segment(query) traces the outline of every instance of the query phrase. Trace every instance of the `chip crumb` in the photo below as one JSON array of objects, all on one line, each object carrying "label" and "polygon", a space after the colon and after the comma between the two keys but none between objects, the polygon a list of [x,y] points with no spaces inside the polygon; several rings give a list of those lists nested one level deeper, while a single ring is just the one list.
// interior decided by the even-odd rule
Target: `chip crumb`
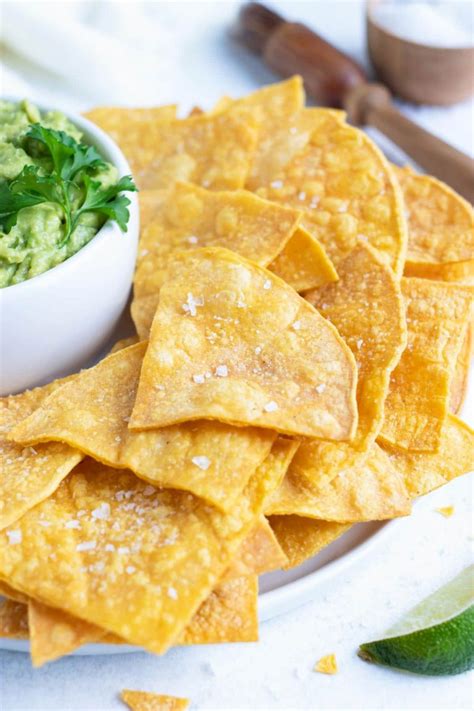
[{"label": "chip crumb", "polygon": [[264,405],[264,411],[270,413],[278,410],[278,406],[276,402],[275,401],[271,401]]},{"label": "chip crumb", "polygon": [[216,367],[215,375],[219,377],[227,377],[228,375],[228,369],[226,365],[220,365]]},{"label": "chip crumb", "polygon": [[330,654],[322,657],[316,664],[313,671],[321,673],[332,675],[337,673],[338,669],[335,654]]},{"label": "chip crumb", "polygon": [[199,467],[201,469],[205,471],[209,468],[211,462],[207,456],[196,456],[191,459],[192,463]]},{"label": "chip crumb", "polygon": [[455,507],[451,505],[450,506],[440,507],[435,509],[436,511],[446,518],[450,518],[454,513],[455,511]]},{"label": "chip crumb", "polygon": [[12,545],[20,544],[22,541],[22,534],[21,530],[7,530],[6,533],[8,540],[9,544]]}]

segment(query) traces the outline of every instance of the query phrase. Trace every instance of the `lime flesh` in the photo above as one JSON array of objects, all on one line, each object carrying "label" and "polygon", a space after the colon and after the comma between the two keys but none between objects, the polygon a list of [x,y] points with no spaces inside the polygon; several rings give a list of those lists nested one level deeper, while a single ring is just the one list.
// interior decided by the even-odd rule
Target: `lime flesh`
[{"label": "lime flesh", "polygon": [[467,568],[449,583],[431,595],[414,608],[397,624],[388,630],[386,638],[362,644],[359,649],[359,655],[362,659],[419,674],[436,676],[458,674],[474,668],[474,565]]}]

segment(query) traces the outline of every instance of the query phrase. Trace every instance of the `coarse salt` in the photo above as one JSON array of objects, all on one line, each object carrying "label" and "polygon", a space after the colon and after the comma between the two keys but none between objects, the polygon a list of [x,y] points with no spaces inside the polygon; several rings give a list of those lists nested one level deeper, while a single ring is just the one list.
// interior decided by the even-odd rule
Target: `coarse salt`
[{"label": "coarse salt", "polygon": [[209,467],[211,462],[207,456],[194,456],[191,461],[194,464],[202,470],[206,471]]},{"label": "coarse salt", "polygon": [[94,541],[85,541],[87,542],[83,542],[76,545],[76,551],[81,552],[85,552],[93,550],[96,548],[96,542]]},{"label": "coarse salt", "polygon": [[170,586],[169,588],[168,586],[167,594],[171,599],[175,600],[178,598],[178,594],[175,588]]},{"label": "coarse salt", "polygon": [[193,381],[197,384],[201,384],[205,382],[205,378],[204,375],[198,374],[196,374],[192,376]]},{"label": "coarse salt", "polygon": [[106,502],[102,502],[96,509],[92,511],[92,517],[96,519],[105,520],[109,518],[110,514],[110,505]]},{"label": "coarse salt", "polygon": [[293,321],[292,328],[295,330],[300,330],[301,326],[301,321],[298,320],[294,322]]},{"label": "coarse salt", "polygon": [[19,544],[22,542],[22,534],[21,530],[8,530],[10,531],[6,531],[7,538],[10,545],[14,545]]},{"label": "coarse salt", "polygon": [[263,287],[266,291],[267,290],[271,289],[271,285],[272,285],[270,280],[268,279],[264,282]]},{"label": "coarse salt", "polygon": [[264,409],[266,413],[267,412],[269,413],[278,410],[278,406],[276,402],[275,401],[271,401],[264,405]]},{"label": "coarse salt", "polygon": [[326,387],[327,386],[323,383],[321,383],[315,388],[318,393],[321,394],[325,391]]},{"label": "coarse salt", "polygon": [[215,372],[217,377],[227,377],[228,375],[228,369],[226,365],[220,365],[216,367],[216,371]]}]

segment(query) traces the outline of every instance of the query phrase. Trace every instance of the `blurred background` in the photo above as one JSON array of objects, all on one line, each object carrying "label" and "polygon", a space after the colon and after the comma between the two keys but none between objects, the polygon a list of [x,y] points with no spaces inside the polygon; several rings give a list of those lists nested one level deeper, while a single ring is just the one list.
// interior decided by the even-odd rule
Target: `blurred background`
[{"label": "blurred background", "polygon": [[[195,105],[210,107],[223,94],[241,95],[277,78],[259,59],[230,37],[230,31],[242,3],[231,0],[216,0],[212,2],[156,1],[93,1],[27,2],[6,0],[0,4],[2,69],[1,88],[3,95],[26,96],[45,104],[57,105],[66,110],[82,111],[95,105],[115,104],[137,106],[179,102],[181,116]],[[376,10],[379,23],[390,31],[412,41],[443,47],[473,46],[473,3],[469,0],[410,2],[406,0],[384,0]],[[289,19],[303,22],[362,64],[370,74],[371,69],[366,46],[366,3],[362,0],[309,0],[305,2],[270,2],[269,6]],[[407,114],[465,152],[473,153],[473,100],[469,99],[449,107],[423,107],[398,102]]]}]

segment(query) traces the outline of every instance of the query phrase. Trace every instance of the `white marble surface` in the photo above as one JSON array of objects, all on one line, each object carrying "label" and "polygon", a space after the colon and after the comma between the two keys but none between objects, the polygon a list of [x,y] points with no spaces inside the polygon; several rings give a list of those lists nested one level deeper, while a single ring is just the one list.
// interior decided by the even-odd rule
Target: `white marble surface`
[{"label": "white marble surface", "polygon": [[[124,708],[116,694],[124,687],[190,696],[195,709],[243,710],[264,709],[469,709],[473,703],[472,675],[442,678],[417,677],[367,665],[356,657],[357,645],[381,633],[414,604],[455,575],[472,561],[473,486],[465,476],[418,502],[411,517],[398,523],[389,539],[363,562],[321,588],[311,603],[262,625],[259,644],[175,649],[162,658],[142,654],[67,658],[40,670],[33,670],[25,654],[0,652],[0,708],[4,711],[101,711]],[[237,2],[150,3],[119,6],[113,3],[82,3],[71,10],[71,3],[43,4],[41,8],[73,22],[72,40],[80,43],[77,18],[92,23],[93,28],[113,27],[122,47],[124,38],[136,48],[143,36],[160,38],[152,52],[149,48],[145,65],[137,48],[133,55],[137,63],[124,73],[126,77],[146,65],[149,79],[127,87],[118,75],[107,85],[62,80],[60,65],[53,72],[8,49],[1,81],[3,92],[33,95],[39,99],[77,110],[123,97],[122,103],[159,103],[179,101],[184,111],[195,104],[210,106],[222,93],[241,94],[273,79],[269,71],[226,39],[225,31],[234,16]],[[325,36],[365,62],[362,2],[281,2],[273,4],[288,15],[311,22]],[[472,101],[449,109],[403,107],[423,124],[468,153],[473,152]],[[311,671],[315,661],[327,653],[336,653],[341,671],[331,678]],[[436,507],[454,505],[455,514],[447,520],[435,511]],[[472,389],[465,415],[472,425],[474,401]],[[49,50],[39,43],[39,58],[47,56]],[[83,74],[88,74],[87,57],[82,56]],[[14,4],[26,12],[26,3]],[[64,51],[58,35],[57,46]],[[138,31],[146,24],[146,34]]]}]

